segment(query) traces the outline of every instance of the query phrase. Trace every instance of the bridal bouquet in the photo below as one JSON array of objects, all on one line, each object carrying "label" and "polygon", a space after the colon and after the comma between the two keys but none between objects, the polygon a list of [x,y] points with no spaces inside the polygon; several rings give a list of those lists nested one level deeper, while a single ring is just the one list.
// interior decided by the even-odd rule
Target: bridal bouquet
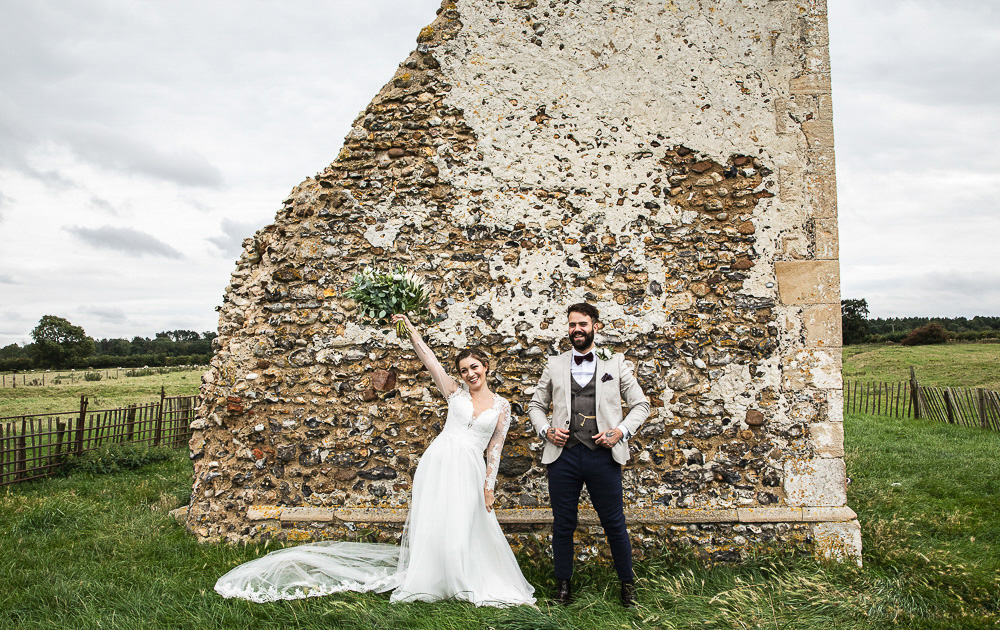
[{"label": "bridal bouquet", "polygon": [[[373,267],[367,267],[352,277],[352,286],[344,295],[355,301],[358,306],[361,316],[378,324],[387,325],[393,314],[406,314],[417,317],[429,315],[429,291],[425,284],[411,273],[405,273],[400,266],[391,271],[383,271]],[[405,323],[400,320],[397,324],[397,335],[404,338],[407,333]]]}]

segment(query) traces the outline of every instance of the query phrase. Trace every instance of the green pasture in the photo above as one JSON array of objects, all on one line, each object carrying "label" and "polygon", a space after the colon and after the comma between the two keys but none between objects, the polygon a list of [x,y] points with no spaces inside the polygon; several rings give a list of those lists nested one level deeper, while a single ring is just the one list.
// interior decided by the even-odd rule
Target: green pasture
[{"label": "green pasture", "polygon": [[[189,501],[192,467],[184,452],[136,471],[101,474],[85,472],[0,489],[0,628],[33,629],[341,628],[370,630],[394,628],[737,628],[742,629],[993,628],[1000,623],[1000,434],[929,421],[848,414],[844,420],[849,504],[860,516],[864,549],[862,567],[817,561],[811,557],[760,551],[735,564],[705,565],[684,549],[664,548],[636,566],[639,590],[638,608],[624,611],[617,603],[617,583],[612,568],[604,562],[587,563],[576,577],[577,602],[565,608],[547,603],[554,589],[549,560],[519,559],[539,598],[539,607],[478,608],[459,602],[390,605],[385,594],[351,594],[261,605],[218,597],[212,588],[216,579],[236,565],[269,551],[265,545],[234,546],[199,544],[166,513]],[[845,349],[844,376],[869,380],[903,380],[912,364],[925,384],[1000,388],[1000,344],[952,344],[935,347],[858,346]],[[131,395],[155,399],[162,384],[170,394],[196,393],[200,371],[73,384],[67,397],[53,391],[36,399],[64,410],[73,409],[80,393],[108,401]],[[2,391],[0,404],[8,404],[8,390]]]},{"label": "green pasture", "polygon": [[[89,381],[82,379],[86,371],[65,372],[29,372],[17,375],[17,387],[11,385],[13,374],[5,374],[6,387],[0,388],[0,417],[25,414],[34,415],[79,410],[80,395],[87,395],[89,399],[89,408],[93,410],[117,408],[132,404],[151,403],[159,400],[161,388],[165,389],[168,396],[197,395],[204,367],[183,369],[171,368],[155,368],[131,370],[93,370],[103,376],[100,381]],[[22,377],[29,382],[41,382],[44,377],[45,385],[22,385]],[[145,376],[126,376],[127,372],[151,373]]]},{"label": "green pasture", "polygon": [[170,461],[131,472],[103,475],[85,473],[0,489],[0,628],[17,629],[343,628],[365,630],[396,628],[802,628],[987,628],[1000,623],[1000,475],[994,461],[1000,449],[1000,434],[929,422],[849,415],[845,420],[850,505],[859,513],[864,544],[864,566],[820,562],[808,557],[761,552],[735,564],[706,566],[682,549],[666,549],[638,565],[639,606],[626,612],[616,603],[617,585],[611,566],[600,561],[586,565],[575,581],[580,599],[566,609],[547,603],[554,587],[548,561],[520,560],[540,599],[538,608],[482,609],[458,602],[389,605],[386,594],[349,594],[265,605],[221,598],[213,592],[214,581],[232,567],[268,551],[263,545],[237,546],[199,544],[166,513],[189,500],[191,466],[181,451]]},{"label": "green pasture", "polygon": [[928,346],[903,346],[896,344],[870,344],[846,346],[843,350],[843,375],[844,379],[895,383],[909,380],[909,367],[914,366],[919,382],[923,385],[937,387],[980,387],[1000,392],[1000,343],[948,343]]}]

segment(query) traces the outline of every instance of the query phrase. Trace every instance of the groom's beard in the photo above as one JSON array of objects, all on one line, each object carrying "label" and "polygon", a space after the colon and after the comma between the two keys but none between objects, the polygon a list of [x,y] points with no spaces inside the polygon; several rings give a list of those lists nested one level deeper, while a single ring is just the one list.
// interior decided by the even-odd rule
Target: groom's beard
[{"label": "groom's beard", "polygon": [[570,336],[571,343],[576,350],[581,352],[589,348],[594,343],[594,332],[592,331],[589,333],[575,333]]}]

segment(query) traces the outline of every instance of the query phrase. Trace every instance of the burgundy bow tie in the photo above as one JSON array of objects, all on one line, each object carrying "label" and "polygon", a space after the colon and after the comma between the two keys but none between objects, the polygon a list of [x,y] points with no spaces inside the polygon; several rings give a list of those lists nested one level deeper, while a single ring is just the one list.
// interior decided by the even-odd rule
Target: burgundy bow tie
[{"label": "burgundy bow tie", "polygon": [[581,364],[585,361],[594,361],[594,356],[593,352],[589,352],[584,355],[574,355],[574,359],[577,365]]}]

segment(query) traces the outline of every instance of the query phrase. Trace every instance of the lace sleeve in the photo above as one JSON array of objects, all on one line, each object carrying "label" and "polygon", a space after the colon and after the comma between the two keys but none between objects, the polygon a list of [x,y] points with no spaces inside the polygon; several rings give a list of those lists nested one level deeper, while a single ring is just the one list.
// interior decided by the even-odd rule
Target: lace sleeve
[{"label": "lace sleeve", "polygon": [[500,411],[497,423],[486,450],[486,478],[485,487],[488,491],[494,489],[504,442],[511,422],[510,413],[510,405],[506,400],[501,398],[499,402]]},{"label": "lace sleeve", "polygon": [[459,386],[455,379],[449,376],[434,354],[419,335],[415,333],[411,335],[411,342],[417,356],[427,368],[433,380],[446,399],[457,390]]}]

